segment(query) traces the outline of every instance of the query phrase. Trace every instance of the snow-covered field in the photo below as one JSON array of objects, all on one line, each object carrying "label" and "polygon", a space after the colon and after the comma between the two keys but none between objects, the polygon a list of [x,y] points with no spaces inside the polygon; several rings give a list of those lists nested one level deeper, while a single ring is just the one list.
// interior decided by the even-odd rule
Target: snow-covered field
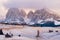
[{"label": "snow-covered field", "polygon": [[[11,38],[5,38],[5,35],[0,35],[0,40],[60,40],[60,29],[51,27],[33,27],[23,26],[25,27],[21,26],[16,26],[12,25],[14,26],[9,25],[11,26],[6,25],[6,27],[5,27],[2,25],[0,25],[1,26],[3,26],[5,28],[3,28],[3,32],[4,34],[8,33],[9,34],[13,34],[13,37]],[[36,37],[38,33],[37,32],[39,29],[39,37]],[[49,30],[53,30],[53,32],[50,32],[49,34]],[[22,35],[20,37],[17,35]],[[55,31],[58,30],[58,32]],[[1,28],[2,28],[2,27],[1,27]]]}]

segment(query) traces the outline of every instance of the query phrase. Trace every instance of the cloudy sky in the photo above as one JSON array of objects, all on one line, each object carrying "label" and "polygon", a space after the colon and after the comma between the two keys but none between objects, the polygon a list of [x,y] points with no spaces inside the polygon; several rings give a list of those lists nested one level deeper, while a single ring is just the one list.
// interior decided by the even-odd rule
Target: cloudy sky
[{"label": "cloudy sky", "polygon": [[59,12],[60,10],[60,0],[0,0],[0,15],[2,15],[6,13],[6,9],[9,8],[15,8],[13,7],[18,8],[45,8],[45,7],[58,10]]},{"label": "cloudy sky", "polygon": [[[27,7],[27,8],[41,8],[41,7],[49,7],[49,8],[60,8],[60,0],[5,0],[5,1],[2,0],[2,2],[1,2],[5,7],[21,7],[21,8],[23,7],[26,8]],[[3,2],[3,3],[2,2]],[[5,2],[5,3],[4,3]]]}]

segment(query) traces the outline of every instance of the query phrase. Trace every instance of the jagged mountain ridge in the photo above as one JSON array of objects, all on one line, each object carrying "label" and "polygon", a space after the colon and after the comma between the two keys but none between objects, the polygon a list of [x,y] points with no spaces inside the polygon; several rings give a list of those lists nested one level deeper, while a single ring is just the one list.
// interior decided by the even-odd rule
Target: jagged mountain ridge
[{"label": "jagged mountain ridge", "polygon": [[[54,13],[52,10],[46,9],[44,8],[40,10],[35,10],[35,12],[31,11],[33,10],[29,11],[30,12],[26,15],[26,12],[24,10],[20,10],[17,8],[10,8],[7,13],[5,21],[7,23],[16,23],[20,24],[23,23],[27,23],[29,21],[28,25],[29,23],[33,23],[33,24],[38,22],[40,20],[44,20],[50,18],[56,19],[55,20],[60,18],[60,17],[55,14]],[[25,15],[26,16],[28,17],[25,19]],[[27,20],[28,19],[29,19],[29,20],[25,22],[26,19]]]},{"label": "jagged mountain ridge", "polygon": [[35,15],[38,15],[39,17],[39,19],[43,19],[44,20],[48,18],[52,18],[56,20],[56,19],[60,18],[58,15],[54,14],[55,13],[51,10],[47,9],[42,8],[44,9],[38,10],[35,11]]},{"label": "jagged mountain ridge", "polygon": [[10,8],[7,13],[5,21],[7,23],[20,23],[18,24],[24,23],[24,19],[25,15],[26,14],[24,10],[19,11],[19,9],[17,8]]},{"label": "jagged mountain ridge", "polygon": [[[44,20],[49,18],[52,18],[56,20],[60,18],[60,16],[58,16],[58,15],[54,14],[54,12],[48,9],[41,9],[41,10],[36,10],[34,13],[33,12],[32,13],[30,12],[29,12],[27,17],[31,19],[35,19],[35,20],[38,19],[39,20],[40,19],[41,20],[41,19]],[[36,18],[36,19],[35,18]]]},{"label": "jagged mountain ridge", "polygon": [[35,10],[35,12],[31,11],[28,13],[27,18],[31,19],[31,22],[37,23],[39,20],[44,20],[54,18],[52,19],[56,20],[60,19],[60,17],[57,15],[53,13],[56,13],[51,10],[43,8],[44,9],[39,10]]}]

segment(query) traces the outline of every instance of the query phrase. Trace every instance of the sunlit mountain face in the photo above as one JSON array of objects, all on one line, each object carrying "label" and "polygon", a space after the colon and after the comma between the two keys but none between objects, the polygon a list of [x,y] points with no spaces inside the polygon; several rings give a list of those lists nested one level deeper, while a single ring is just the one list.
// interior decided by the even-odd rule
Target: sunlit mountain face
[{"label": "sunlit mountain face", "polygon": [[[24,24],[24,25],[33,25],[33,26],[36,26],[37,25],[38,26],[39,25],[40,26],[40,24],[42,22],[42,23],[46,22],[49,23],[48,25],[51,26],[50,24],[52,24],[53,27],[54,22],[57,23],[55,21],[60,19],[60,16],[57,15],[58,13],[53,10],[49,8],[33,9],[32,8],[9,8],[5,10],[7,12],[5,13],[6,15],[5,15],[5,19],[3,21],[0,22],[5,24],[13,24],[14,25],[16,24],[16,25],[21,25],[21,24]],[[42,25],[45,25],[46,23]],[[6,10],[7,10],[7,11]],[[51,22],[52,21],[52,22]],[[52,23],[53,23],[53,24]],[[55,25],[54,26],[55,26]]]},{"label": "sunlit mountain face", "polygon": [[[22,10],[26,11],[27,14],[30,10],[31,11],[36,12],[34,11],[39,9],[27,8],[19,8],[19,10],[24,9]],[[6,8],[2,7],[0,8],[0,12],[2,15],[4,11],[4,15],[8,10],[10,8]],[[60,10],[56,9],[47,8],[59,14],[59,12]],[[39,8],[42,9],[44,8]]]},{"label": "sunlit mountain face", "polygon": [[[50,13],[55,14],[58,16],[59,16],[59,14],[58,10],[49,8],[42,8],[38,9],[28,8],[17,8],[20,10],[24,10],[26,13],[26,17],[31,10],[33,13],[33,15],[35,11],[38,10],[44,9]],[[0,17],[2,18],[0,19],[5,18],[9,8],[2,8],[4,7],[0,8],[3,10],[0,11],[0,15],[3,15],[1,16]]]},{"label": "sunlit mountain face", "polygon": [[5,19],[8,9],[3,7],[0,7],[0,19]]},{"label": "sunlit mountain face", "polygon": [[26,13],[27,15],[29,11],[31,11],[35,12],[36,9],[28,8],[22,8],[19,10],[23,9]]}]

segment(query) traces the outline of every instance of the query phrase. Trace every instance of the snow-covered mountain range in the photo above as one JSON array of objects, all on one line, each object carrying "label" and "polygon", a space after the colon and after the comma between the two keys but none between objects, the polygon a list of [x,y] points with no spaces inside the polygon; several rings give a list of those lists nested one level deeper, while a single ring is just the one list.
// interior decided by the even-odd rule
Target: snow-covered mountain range
[{"label": "snow-covered mountain range", "polygon": [[39,23],[41,23],[43,20],[43,22],[46,21],[44,22],[48,21],[52,21],[53,22],[54,21],[55,23],[55,20],[59,20],[60,18],[60,16],[56,15],[55,12],[49,9],[44,8],[40,10],[35,10],[35,12],[30,11],[27,16],[27,18],[31,20],[30,23],[34,23],[32,24],[36,23],[34,24]]},{"label": "snow-covered mountain range", "polygon": [[14,24],[26,24],[31,25],[39,23],[40,25],[41,22],[52,21],[56,20],[56,21],[60,19],[60,16],[56,15],[55,12],[47,8],[39,9],[41,10],[35,10],[35,12],[32,11],[32,10],[27,13],[29,14],[26,14],[25,10],[21,10],[23,9],[19,10],[18,8],[9,8],[5,19],[3,22],[3,23]]}]

